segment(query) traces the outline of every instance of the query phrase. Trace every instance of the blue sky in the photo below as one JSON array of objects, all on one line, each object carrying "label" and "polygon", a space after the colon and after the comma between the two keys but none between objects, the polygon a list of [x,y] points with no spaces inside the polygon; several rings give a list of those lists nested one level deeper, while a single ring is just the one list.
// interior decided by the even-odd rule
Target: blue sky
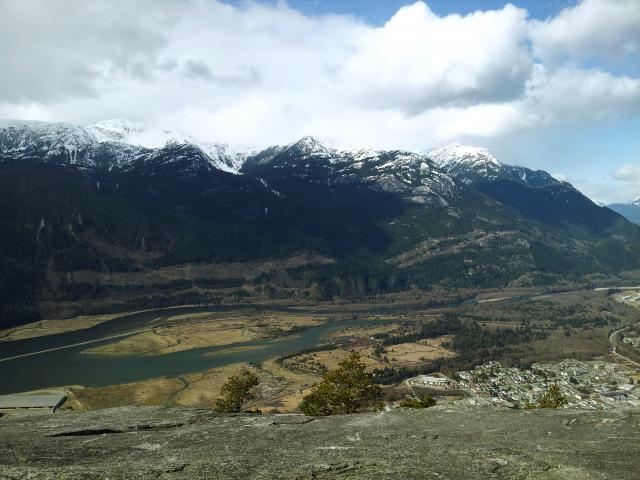
[{"label": "blue sky", "polygon": [[[375,25],[383,24],[397,12],[399,8],[412,2],[404,0],[288,0],[288,5],[308,15],[329,14],[344,14],[357,16]],[[558,13],[561,9],[576,3],[574,0],[537,0],[507,2],[496,0],[432,0],[428,2],[430,8],[436,13],[440,15],[455,13],[463,15],[479,10],[501,9],[508,2],[520,7],[527,9],[532,18],[543,19]],[[246,0],[229,0],[225,2],[234,5],[242,5]],[[272,4],[278,4],[277,0],[272,1],[266,0],[261,3]]]},{"label": "blue sky", "polygon": [[68,122],[85,125],[112,118],[147,122],[182,131],[199,139],[253,147],[287,143],[306,135],[328,136],[348,145],[427,150],[454,142],[490,148],[502,162],[543,169],[571,182],[596,201],[624,201],[640,196],[640,0],[550,0],[513,2],[457,0],[296,0],[284,1],[206,0],[91,0],[4,0],[0,7],[0,51],[3,73],[0,77],[0,117]]}]

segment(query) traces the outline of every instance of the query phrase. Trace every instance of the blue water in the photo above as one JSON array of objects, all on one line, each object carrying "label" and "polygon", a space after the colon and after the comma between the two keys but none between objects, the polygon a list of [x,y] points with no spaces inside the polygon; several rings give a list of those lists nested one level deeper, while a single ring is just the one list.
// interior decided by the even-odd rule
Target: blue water
[{"label": "blue water", "polygon": [[[238,362],[256,362],[275,356],[315,347],[325,342],[333,332],[352,326],[372,323],[376,320],[349,320],[324,324],[284,338],[251,341],[222,346],[201,348],[166,354],[149,356],[133,355],[122,356],[82,354],[85,349],[120,340],[114,339],[0,362],[0,395],[56,386],[67,385],[101,386],[138,381],[158,377],[172,377]],[[125,315],[84,330],[17,341],[0,343],[0,359],[98,339],[142,329],[149,326],[151,322],[156,325],[164,319],[180,314],[225,311],[228,307],[180,307]]]}]

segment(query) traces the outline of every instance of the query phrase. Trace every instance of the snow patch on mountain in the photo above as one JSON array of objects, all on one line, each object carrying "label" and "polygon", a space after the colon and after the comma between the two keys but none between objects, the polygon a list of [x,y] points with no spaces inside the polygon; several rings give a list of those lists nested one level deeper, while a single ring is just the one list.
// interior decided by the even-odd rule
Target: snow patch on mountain
[{"label": "snow patch on mountain", "polygon": [[[446,172],[454,175],[460,177],[463,182],[468,183],[472,181],[472,176],[481,176],[487,179],[494,179],[499,177],[505,170],[505,165],[499,162],[491,152],[486,149],[478,147],[464,146],[456,143],[437,149],[433,150],[427,153],[428,158],[432,160],[439,167]],[[526,177],[521,180],[526,182]]]},{"label": "snow patch on mountain", "polygon": [[16,158],[41,157],[45,159],[62,159],[66,163],[76,165],[84,165],[89,157],[92,146],[96,141],[95,137],[89,132],[79,126],[63,123],[55,123],[35,121],[11,120],[0,120],[0,153]]},{"label": "snow patch on mountain", "polygon": [[59,162],[97,169],[130,168],[139,160],[144,162],[175,155],[178,149],[193,156],[193,161],[201,164],[203,160],[215,169],[237,174],[248,169],[273,163],[272,167],[302,177],[329,175],[336,181],[347,182],[359,178],[386,190],[410,192],[417,198],[429,194],[450,198],[456,189],[456,181],[470,185],[480,180],[510,179],[534,186],[542,186],[557,182],[548,173],[501,164],[487,149],[453,144],[426,153],[417,153],[400,150],[382,150],[371,147],[358,148],[330,138],[307,136],[287,145],[258,149],[252,148],[234,149],[226,144],[214,142],[201,142],[186,134],[154,124],[114,119],[96,123],[85,128],[69,124],[11,120],[0,120],[0,153],[15,159],[33,159]]},{"label": "snow patch on mountain", "polygon": [[226,144],[211,142],[201,142],[182,132],[162,127],[156,124],[139,122],[132,122],[120,119],[113,119],[99,122],[87,127],[87,131],[91,132],[99,142],[115,142],[152,149],[160,149],[172,144],[185,145],[194,145],[200,148],[210,160],[212,167],[231,173],[237,174],[251,151],[234,151]]},{"label": "snow patch on mountain", "polygon": [[230,173],[239,174],[241,167],[249,156],[257,153],[254,148],[233,149],[227,144],[211,142],[196,143],[206,155],[210,158],[212,165],[219,169]]},{"label": "snow patch on mountain", "polygon": [[409,199],[416,202],[446,204],[445,198],[451,199],[456,193],[455,181],[447,174],[438,168],[425,155],[401,150],[378,150],[371,147],[355,148],[334,140],[308,136],[284,146],[271,147],[248,159],[245,169],[261,171],[267,164],[275,171],[283,171],[282,176],[305,178],[320,182],[348,183],[361,180],[380,190],[404,194]]},{"label": "snow patch on mountain", "polygon": [[168,144],[175,143],[181,144],[188,143],[194,144],[197,143],[193,138],[183,133],[173,130],[161,127],[155,124],[139,122],[132,122],[120,119],[112,119],[99,122],[85,128],[86,130],[94,135],[99,142],[119,142],[152,149],[161,148]]}]

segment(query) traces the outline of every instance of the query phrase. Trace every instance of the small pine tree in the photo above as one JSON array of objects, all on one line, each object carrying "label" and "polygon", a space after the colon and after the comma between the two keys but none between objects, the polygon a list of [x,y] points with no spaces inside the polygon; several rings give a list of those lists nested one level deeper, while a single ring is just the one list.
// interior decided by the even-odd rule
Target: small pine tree
[{"label": "small pine tree", "polygon": [[254,390],[259,384],[259,379],[253,372],[246,370],[242,370],[241,372],[228,378],[221,390],[222,397],[217,400],[215,410],[222,413],[237,413],[242,411],[242,406],[255,398],[255,394]]},{"label": "small pine tree", "polygon": [[351,352],[350,356],[339,364],[338,368],[325,374],[321,382],[315,386],[312,392],[303,398],[299,408],[302,413],[312,416],[320,416],[355,413],[365,411],[379,410],[382,406],[380,386],[374,383],[372,375],[364,371],[366,367],[362,362],[360,354],[356,352]]},{"label": "small pine tree", "polygon": [[568,399],[561,391],[557,384],[551,384],[545,393],[541,395],[538,401],[538,408],[558,408],[563,406],[568,403]]}]

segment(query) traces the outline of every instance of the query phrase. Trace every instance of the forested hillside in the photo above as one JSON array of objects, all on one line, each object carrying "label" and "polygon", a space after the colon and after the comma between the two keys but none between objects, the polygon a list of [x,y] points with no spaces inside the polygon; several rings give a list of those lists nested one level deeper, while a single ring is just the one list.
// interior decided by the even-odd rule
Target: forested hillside
[{"label": "forested hillside", "polygon": [[[289,145],[254,152],[233,164],[241,156],[226,152],[224,165],[203,147],[189,143],[168,142],[164,147],[150,149],[97,138],[79,127],[24,123],[0,127],[0,280],[3,324],[17,324],[45,315],[88,310],[136,308],[177,303],[294,297],[307,300],[360,299],[373,295],[440,288],[488,288],[592,281],[640,267],[640,229],[609,209],[599,207],[568,184],[554,180],[548,174],[503,165],[485,154],[467,148],[456,161],[457,147],[449,151],[449,164],[440,155],[425,155],[402,151],[340,150],[308,137]],[[293,259],[281,267],[267,266],[276,259]],[[465,168],[468,155],[480,169]],[[229,167],[243,163],[239,171]]]}]

